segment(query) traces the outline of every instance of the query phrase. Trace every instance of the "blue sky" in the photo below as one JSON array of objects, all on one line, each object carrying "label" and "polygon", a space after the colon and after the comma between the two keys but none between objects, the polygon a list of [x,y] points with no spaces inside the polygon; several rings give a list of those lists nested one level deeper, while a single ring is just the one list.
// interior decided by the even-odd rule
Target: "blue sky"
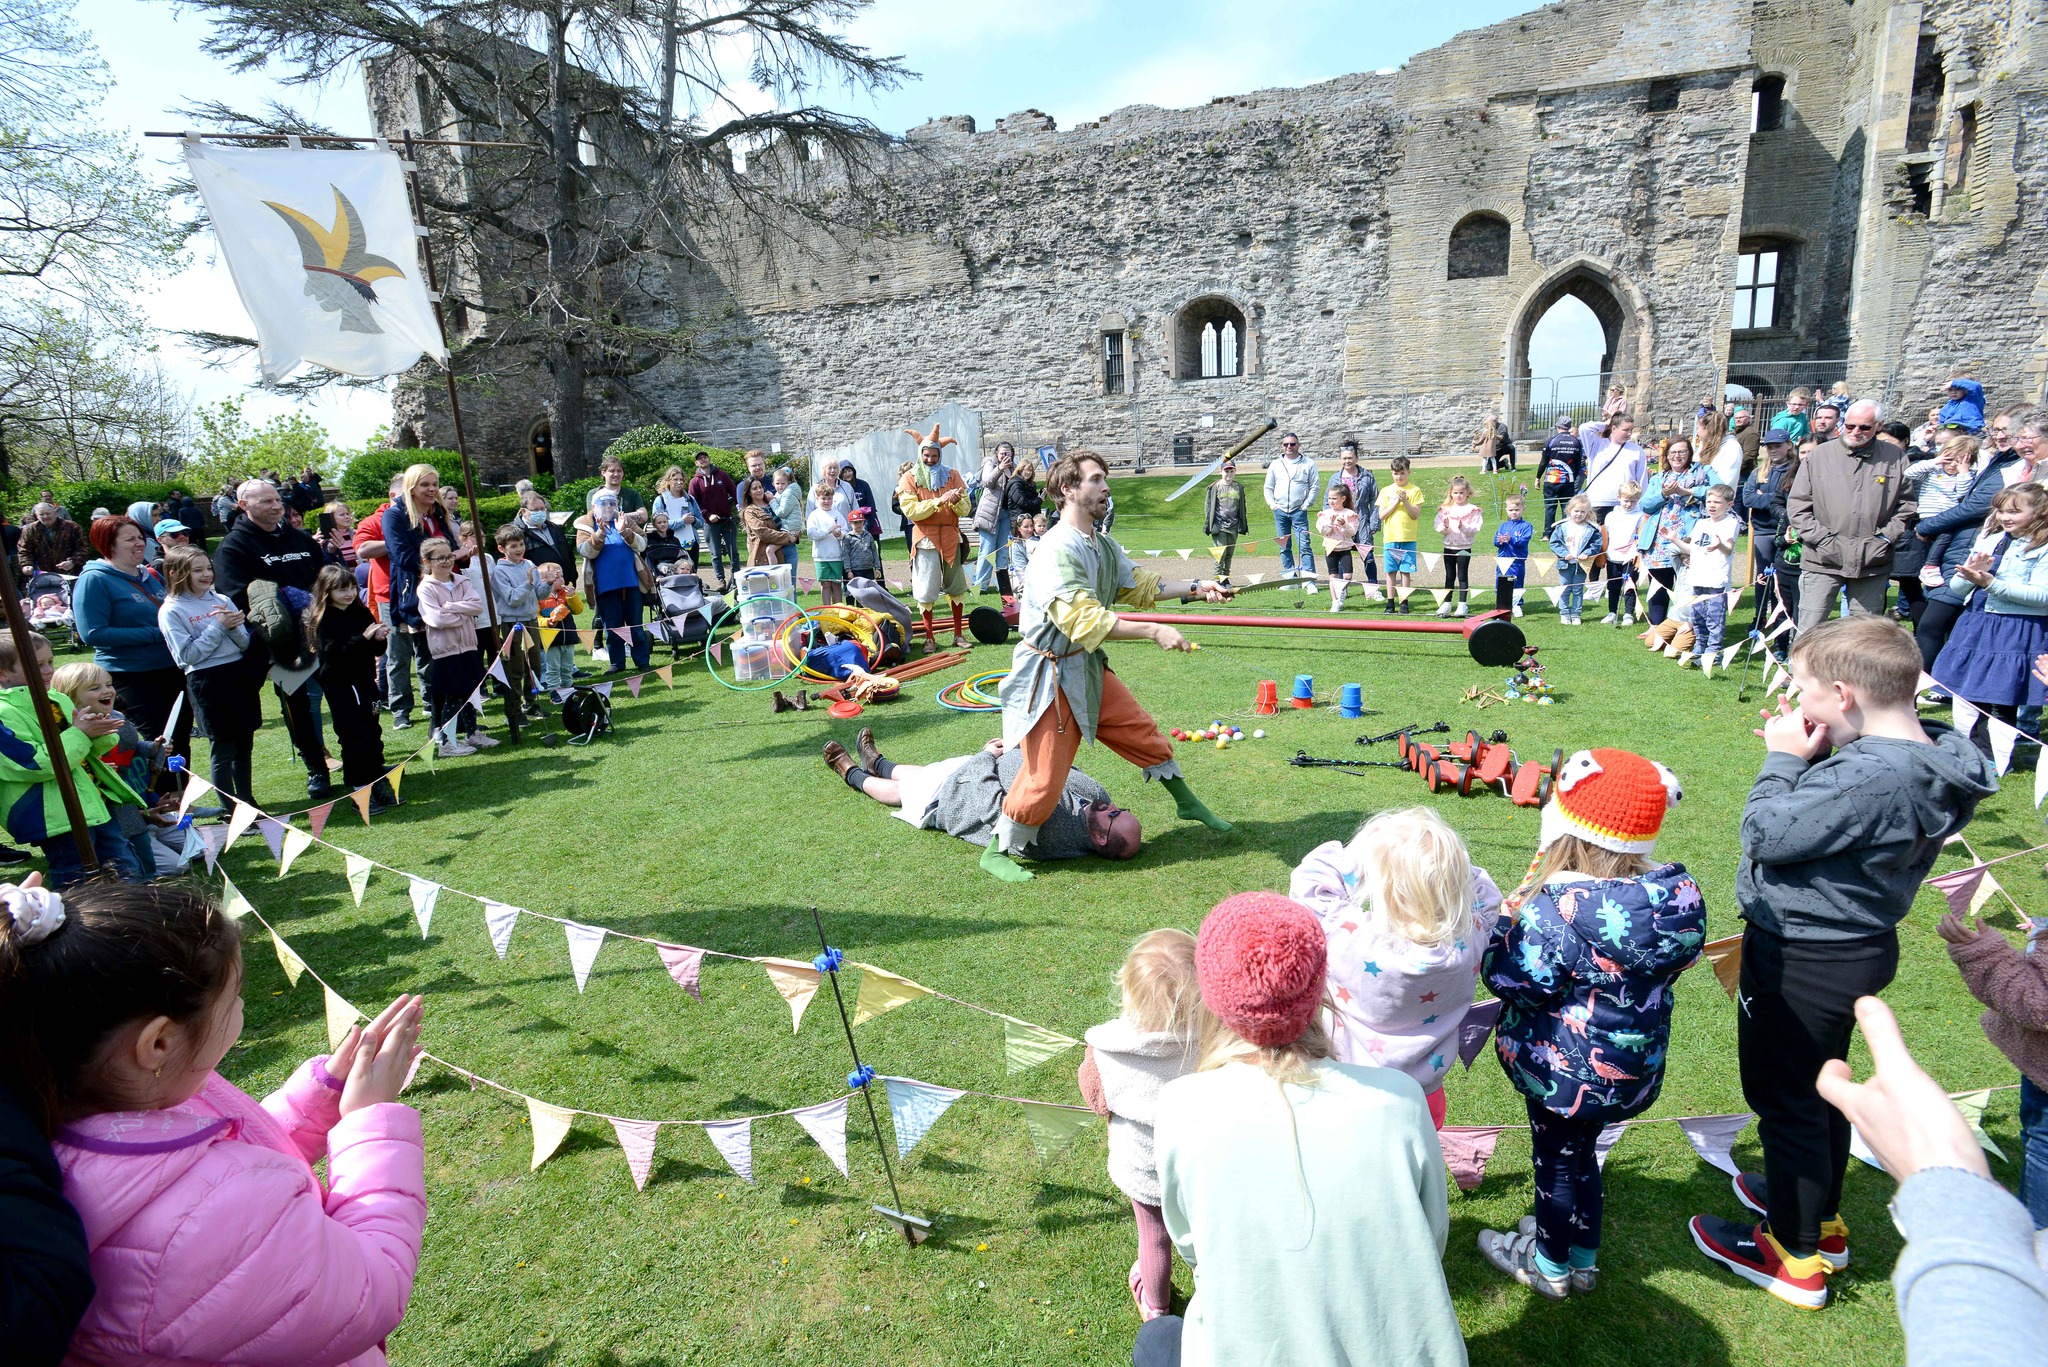
[{"label": "blue sky", "polygon": [[[1429,7],[1376,0],[1272,0],[1264,5],[1218,0],[880,0],[853,25],[853,37],[879,52],[901,56],[922,78],[871,99],[834,101],[896,133],[934,116],[969,113],[984,125],[1026,107],[1044,110],[1065,126],[1135,103],[1190,108],[1220,95],[1310,83],[1353,72],[1392,67],[1466,29],[1494,23],[1532,7],[1520,0],[1457,0]],[[310,109],[342,131],[371,131],[360,83],[352,77],[316,91],[285,87],[265,75],[234,76],[199,51],[208,25],[191,12],[136,0],[81,0],[78,17],[93,33],[117,83],[105,113],[111,126],[133,130],[152,165],[169,160],[175,145],[160,140],[141,143],[141,131],[177,127],[166,111],[189,98],[214,98],[251,106],[273,97]],[[173,344],[164,354],[175,377],[205,401],[240,392],[258,418],[303,404],[345,446],[354,446],[388,418],[388,401],[376,393],[291,401],[247,390],[254,370],[208,371]],[[209,237],[189,249],[185,268],[143,303],[160,327],[247,332],[248,324]],[[1537,332],[1531,359],[1537,375],[1581,372],[1599,346],[1588,312],[1574,327],[1555,314]]]}]

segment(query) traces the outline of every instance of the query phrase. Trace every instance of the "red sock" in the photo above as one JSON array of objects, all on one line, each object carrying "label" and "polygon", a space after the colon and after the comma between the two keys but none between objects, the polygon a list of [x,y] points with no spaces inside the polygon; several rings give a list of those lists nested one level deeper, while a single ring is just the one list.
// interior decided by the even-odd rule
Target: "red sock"
[{"label": "red sock", "polygon": [[927,608],[922,610],[922,620],[928,645],[936,647],[935,624],[932,609]]},{"label": "red sock", "polygon": [[954,638],[954,644],[958,645],[963,631],[962,604],[958,601],[953,601],[951,605],[952,619],[952,627]]}]

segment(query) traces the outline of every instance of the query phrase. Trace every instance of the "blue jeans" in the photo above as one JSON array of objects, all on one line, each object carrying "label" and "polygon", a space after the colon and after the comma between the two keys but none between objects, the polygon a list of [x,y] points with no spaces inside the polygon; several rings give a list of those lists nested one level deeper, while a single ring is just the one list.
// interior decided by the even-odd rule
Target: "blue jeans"
[{"label": "blue jeans", "polygon": [[1283,573],[1295,570],[1295,556],[1298,550],[1300,567],[1304,572],[1313,573],[1315,566],[1310,541],[1310,518],[1307,510],[1282,511],[1275,509],[1273,513],[1276,537],[1280,542],[1280,554]]},{"label": "blue jeans", "polygon": [[1010,558],[1005,554],[1013,533],[1010,515],[1005,511],[999,517],[996,527],[980,539],[978,557],[972,572],[971,581],[975,589],[986,589],[992,583],[997,569],[1008,565]]},{"label": "blue jeans", "polygon": [[2037,1229],[2048,1228],[2048,1093],[2023,1076],[2020,1081],[2020,1120],[2023,1151],[2020,1198],[2027,1207]]},{"label": "blue jeans", "polygon": [[1727,615],[1727,606],[1723,591],[1710,591],[1694,599],[1691,611],[1691,622],[1695,633],[1694,660],[1718,655],[1723,647]]},{"label": "blue jeans", "polygon": [[[109,821],[91,828],[92,847],[104,873],[113,874],[124,881],[139,882],[144,880],[144,873],[137,861],[135,850],[113,822]],[[73,836],[68,832],[36,843],[48,865],[48,885],[60,889],[80,881],[86,876]]]},{"label": "blue jeans", "polygon": [[644,669],[649,665],[651,653],[651,638],[639,628],[642,620],[643,600],[641,590],[634,586],[600,592],[597,596],[596,613],[613,672],[625,669],[626,647],[610,628],[630,626],[632,656],[634,667]]},{"label": "blue jeans", "polygon": [[1141,1325],[1135,1341],[1132,1357],[1133,1367],[1177,1367],[1181,1360],[1181,1351],[1184,1322],[1182,1317],[1174,1315],[1162,1315]]},{"label": "blue jeans", "polygon": [[1560,602],[1560,616],[1567,619],[1579,617],[1582,613],[1587,571],[1580,565],[1560,561],[1558,567],[1559,576],[1563,591]]}]

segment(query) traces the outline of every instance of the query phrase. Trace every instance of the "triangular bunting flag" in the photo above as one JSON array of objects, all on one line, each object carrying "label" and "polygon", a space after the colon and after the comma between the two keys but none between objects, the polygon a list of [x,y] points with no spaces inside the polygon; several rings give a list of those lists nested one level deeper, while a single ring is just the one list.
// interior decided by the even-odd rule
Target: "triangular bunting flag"
[{"label": "triangular bunting flag", "polygon": [[1983,1089],[1954,1096],[1950,1098],[1962,1114],[1981,1147],[2004,1162],[2009,1162],[2006,1156],[1985,1131],[1982,1124],[1983,1113],[1990,1099],[1990,1089]]},{"label": "triangular bunting flag", "polygon": [[202,836],[206,864],[209,872],[213,872],[219,855],[225,846],[226,834],[224,827],[210,826],[203,829]]},{"label": "triangular bunting flag", "polygon": [[1952,699],[1952,718],[1955,729],[1967,738],[1974,730],[1977,721],[1982,714],[1977,707],[1960,697]]},{"label": "triangular bunting flag", "polygon": [[930,989],[905,978],[887,972],[865,963],[858,963],[862,976],[853,1024],[857,1025],[930,993]]},{"label": "triangular bunting flag", "polygon": [[1560,605],[1563,594],[1563,588],[1559,586],[1542,586],[1545,594],[1554,607]]},{"label": "triangular bunting flag", "polygon": [[[208,858],[210,864],[210,851],[201,829],[197,825],[185,827],[186,833],[180,856],[187,860],[204,857]],[[2043,772],[2048,774],[2048,766],[2043,766]]]},{"label": "triangular bunting flag", "polygon": [[1715,664],[1715,657],[1711,655],[1702,655],[1699,662],[1703,677],[1710,678]]},{"label": "triangular bunting flag", "polygon": [[750,1118],[730,1121],[707,1123],[702,1128],[735,1173],[749,1183],[753,1183]]},{"label": "triangular bunting flag", "polygon": [[1160,556],[1165,552],[1162,550],[1148,550],[1146,553],[1148,557],[1155,558]]},{"label": "triangular bunting flag", "polygon": [[1555,568],[1558,562],[1554,557],[1535,556],[1530,558],[1530,564],[1538,575],[1550,574]]},{"label": "triangular bunting flag", "polygon": [[1719,661],[1720,666],[1724,671],[1729,668],[1741,647],[1742,643],[1738,642],[1725,648],[1721,654]]},{"label": "triangular bunting flag", "polygon": [[224,853],[261,815],[258,809],[237,799],[231,799],[232,811],[226,830],[226,836],[221,848]]},{"label": "triangular bunting flag", "polygon": [[567,1109],[547,1104],[529,1096],[526,1100],[533,1136],[533,1149],[530,1170],[537,1170],[559,1147],[569,1132],[575,1113]]},{"label": "triangular bunting flag", "polygon": [[1019,1103],[1024,1111],[1034,1147],[1041,1160],[1048,1159],[1067,1147],[1082,1130],[1087,1128],[1098,1119],[1091,1110],[1020,1099]]},{"label": "triangular bunting flag", "polygon": [[723,645],[718,642],[709,642],[706,649],[714,662],[723,664]]},{"label": "triangular bunting flag", "polygon": [[705,953],[703,949],[657,943],[656,949],[671,978],[701,1004],[700,979],[701,964]]},{"label": "triangular bunting flag", "polygon": [[1858,1130],[1852,1124],[1850,1140],[1850,1151],[1852,1155],[1868,1165],[1881,1171],[1885,1170],[1875,1153],[1870,1149]]},{"label": "triangular bunting flag", "polygon": [[567,939],[572,969],[579,993],[584,990],[592,967],[606,935],[606,929],[600,926],[590,926],[565,921],[564,928]]},{"label": "triangular bunting flag", "polygon": [[1741,1172],[1730,1156],[1734,1142],[1755,1116],[1746,1112],[1741,1114],[1679,1118],[1676,1123],[1704,1162],[1734,1177]]},{"label": "triangular bunting flag", "polygon": [[1474,1004],[1467,1012],[1459,1025],[1459,1058],[1468,1072],[1489,1037],[1496,1023],[1502,1004],[1497,998]]},{"label": "triangular bunting flag", "polygon": [[297,857],[313,845],[313,837],[295,827],[288,826],[283,833],[278,877],[284,877]]},{"label": "triangular bunting flag", "polygon": [[611,695],[612,685],[611,680],[592,685],[592,690],[608,701]]},{"label": "triangular bunting flag", "polygon": [[586,649],[594,653],[596,649],[597,638],[599,633],[596,628],[576,628],[574,633]]},{"label": "triangular bunting flag", "polygon": [[1604,1165],[1612,1149],[1626,1133],[1629,1124],[1624,1121],[1616,1121],[1604,1127],[1596,1137],[1596,1166],[1604,1172]]},{"label": "triangular bunting flag", "polygon": [[1974,896],[1987,871],[1985,866],[1978,865],[1931,877],[1925,880],[1925,886],[1934,887],[1942,893],[1951,912],[1960,914],[1976,905]]},{"label": "triangular bunting flag", "polygon": [[360,907],[367,888],[373,864],[368,858],[345,851],[346,878],[356,906]]},{"label": "triangular bunting flag", "polygon": [[370,807],[372,796],[371,788],[366,787],[353,791],[348,795],[357,809],[364,824],[369,825],[371,820]]},{"label": "triangular bunting flag", "polygon": [[402,780],[405,772],[406,764],[400,763],[392,768],[386,775],[386,779],[392,791],[393,796],[398,798],[401,794]]},{"label": "triangular bunting flag", "polygon": [[1445,1164],[1459,1189],[1466,1191],[1475,1190],[1482,1182],[1486,1166],[1494,1151],[1503,1126],[1446,1126],[1437,1133]]},{"label": "triangular bunting flag", "polygon": [[1923,670],[1920,674],[1916,687],[1916,693],[1924,693],[1940,687],[1932,675]]},{"label": "triangular bunting flag", "polygon": [[1775,641],[1793,629],[1793,623],[1789,618],[1781,622],[1781,623],[1765,637],[1766,642]]},{"label": "triangular bunting flag", "polygon": [[281,859],[284,835],[288,828],[285,822],[273,817],[264,817],[258,821],[258,828],[274,859]]},{"label": "triangular bunting flag", "polygon": [[1267,576],[1262,573],[1253,573],[1248,578],[1248,583],[1255,586],[1263,582]]},{"label": "triangular bunting flag", "polygon": [[520,912],[520,908],[487,900],[484,905],[484,912],[490,938],[497,956],[501,961],[506,958],[513,929]]},{"label": "triangular bunting flag", "polygon": [[214,785],[195,772],[189,775],[180,802],[177,813],[179,818],[183,819],[197,800],[207,792],[214,790]]},{"label": "triangular bunting flag", "polygon": [[630,694],[635,700],[639,697],[644,678],[643,674],[629,677],[626,681]]},{"label": "triangular bunting flag", "polygon": [[1008,1072],[1012,1074],[1028,1070],[1077,1045],[1078,1041],[1032,1024],[1004,1017],[1006,1063]]},{"label": "triangular bunting flag", "polygon": [[486,675],[494,679],[509,688],[510,684],[509,676],[506,671],[503,658],[495,659]]},{"label": "triangular bunting flag", "polygon": [[1440,554],[1432,553],[1422,553],[1421,558],[1426,570],[1433,573],[1441,570],[1443,558]]},{"label": "triangular bunting flag", "polygon": [[660,1126],[657,1122],[640,1121],[610,1118],[616,1136],[626,1158],[636,1189],[644,1190],[650,1173]]},{"label": "triangular bunting flag", "polygon": [[273,930],[272,935],[275,954],[291,986],[296,988],[307,968],[303,961],[284,939]]},{"label": "triangular bunting flag", "polygon": [[800,1023],[806,1007],[822,982],[819,972],[806,963],[778,958],[761,958],[756,960],[768,974],[777,991],[788,1003],[791,1009],[793,1033],[800,1029]]},{"label": "triangular bunting flag", "polygon": [[410,899],[423,939],[428,935],[431,921],[441,889],[440,885],[408,874]]},{"label": "triangular bunting flag", "polygon": [[361,1013],[331,988],[323,984],[323,999],[330,1049],[338,1047],[340,1042],[361,1017]]},{"label": "triangular bunting flag", "polygon": [[1969,910],[1973,916],[1979,914],[1992,897],[2004,891],[1994,875],[1987,871],[1970,899]]},{"label": "triangular bunting flag", "polygon": [[1730,611],[1734,610],[1742,597],[1743,591],[1742,587],[1731,587],[1724,595],[1726,608]]},{"label": "triangular bunting flag", "polygon": [[559,636],[560,632],[558,628],[543,626],[538,629],[541,646],[545,650],[551,648],[555,639]]},{"label": "triangular bunting flag", "polygon": [[963,1091],[907,1080],[888,1078],[885,1083],[899,1158],[906,1158],[947,1109],[964,1095]]},{"label": "triangular bunting flag", "polygon": [[1176,553],[1182,561],[1188,560],[1192,552],[1191,549],[1178,549]]},{"label": "triangular bunting flag", "polygon": [[656,668],[654,672],[663,682],[666,686],[672,690],[674,686],[673,671],[673,665],[664,665]]},{"label": "triangular bunting flag", "polygon": [[228,876],[223,872],[223,886],[222,911],[231,921],[238,921],[253,910],[252,906]]},{"label": "triangular bunting flag", "polygon": [[615,626],[608,629],[610,633],[620,641],[630,643],[631,637],[630,628],[623,626]]},{"label": "triangular bunting flag", "polygon": [[830,1101],[793,1111],[792,1115],[826,1154],[843,1176],[848,1176],[845,1129],[849,1097],[841,1096]]},{"label": "triangular bunting flag", "polygon": [[2048,798],[2048,763],[2037,764],[2033,802],[2038,811],[2044,800]]},{"label": "triangular bunting flag", "polygon": [[317,838],[322,834],[335,804],[331,801],[309,809],[306,813],[312,835]]},{"label": "triangular bunting flag", "polygon": [[1440,587],[1431,587],[1427,590],[1433,595],[1440,607],[1444,605],[1449,599],[1451,591]]},{"label": "triangular bunting flag", "polygon": [[1704,944],[1700,955],[1711,967],[1718,981],[1731,1001],[1737,998],[1741,963],[1742,936],[1738,934]]},{"label": "triangular bunting flag", "polygon": [[1991,746],[1998,774],[2003,776],[2010,767],[2013,753],[2019,734],[2014,726],[1996,717],[1987,717],[1986,722],[1988,740]]}]

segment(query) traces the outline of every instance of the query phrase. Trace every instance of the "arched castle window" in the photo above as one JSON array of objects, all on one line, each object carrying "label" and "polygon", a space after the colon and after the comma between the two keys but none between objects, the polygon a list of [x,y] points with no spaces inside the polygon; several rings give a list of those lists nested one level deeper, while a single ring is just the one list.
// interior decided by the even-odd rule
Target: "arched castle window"
[{"label": "arched castle window", "polygon": [[1752,133],[1779,130],[1783,125],[1785,78],[1781,75],[1767,75],[1758,78],[1752,85]]},{"label": "arched castle window", "polygon": [[1447,280],[1507,276],[1510,239],[1510,226],[1504,217],[1490,212],[1477,212],[1467,216],[1454,226],[1449,238]]},{"label": "arched castle window", "polygon": [[1177,379],[1187,380],[1238,376],[1244,374],[1245,322],[1243,313],[1227,299],[1212,296],[1193,301],[1181,310],[1177,323]]}]

